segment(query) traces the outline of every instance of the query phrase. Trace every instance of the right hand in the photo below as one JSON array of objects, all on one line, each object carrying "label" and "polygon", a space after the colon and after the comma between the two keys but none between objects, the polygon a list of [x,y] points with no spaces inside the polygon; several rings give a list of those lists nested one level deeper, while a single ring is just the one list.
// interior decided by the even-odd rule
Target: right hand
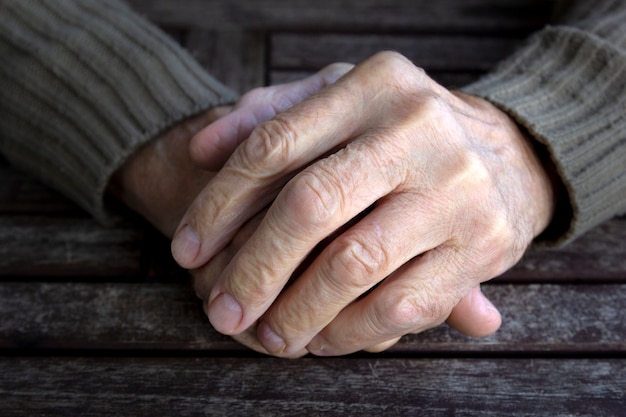
[{"label": "right hand", "polygon": [[[205,169],[215,170],[222,166],[227,158],[241,142],[245,140],[257,125],[272,118],[277,114],[304,100],[326,86],[333,83],[351,69],[351,64],[332,64],[315,75],[304,80],[283,85],[256,89],[243,96],[231,113],[219,119],[193,138],[190,145],[191,158]],[[480,337],[491,334],[499,328],[501,321],[500,314],[476,286],[464,297],[452,311],[447,320],[450,326],[469,336]],[[198,296],[206,301],[216,279],[226,267],[232,258],[252,234],[260,222],[262,216],[258,216],[249,222],[220,253],[206,264],[193,271],[194,283]],[[266,352],[256,338],[255,324],[235,337],[237,340],[256,350]],[[371,351],[378,351],[386,349],[396,343],[398,339],[394,339],[365,349]]]}]

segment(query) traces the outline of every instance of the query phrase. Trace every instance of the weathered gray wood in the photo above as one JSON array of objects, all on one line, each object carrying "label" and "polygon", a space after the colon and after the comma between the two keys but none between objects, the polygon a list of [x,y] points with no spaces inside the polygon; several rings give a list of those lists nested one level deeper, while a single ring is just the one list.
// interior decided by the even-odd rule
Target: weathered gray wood
[{"label": "weathered gray wood", "polygon": [[[112,228],[105,228],[89,218],[2,216],[0,220],[0,276],[21,275],[61,276],[65,274],[86,276],[141,275],[145,272],[155,280],[186,279],[186,272],[177,266],[171,257],[169,241],[152,230],[148,230],[149,236],[144,240],[145,233],[136,225]],[[496,280],[502,282],[561,282],[574,281],[595,283],[602,282],[626,282],[626,220],[622,218],[609,221],[592,230],[576,241],[562,248],[547,250],[531,250],[517,266]],[[140,265],[144,265],[147,271],[140,271]]]},{"label": "weathered gray wood", "polygon": [[626,218],[622,217],[606,222],[591,230],[575,241],[565,246],[552,249],[530,249],[521,262],[499,279],[501,281],[521,282],[526,281],[557,281],[570,280],[594,282],[607,281],[626,282]]},{"label": "weathered gray wood", "polygon": [[510,359],[384,359],[377,358],[325,359],[306,358],[292,361],[275,359],[190,357],[180,358],[80,358],[52,357],[48,358],[7,358],[0,360],[0,393],[3,416],[37,415],[42,416],[74,415],[79,416],[125,415],[140,416],[166,415],[205,416],[278,416],[282,415],[427,416],[584,416],[597,417],[622,415],[626,407],[626,361],[617,359],[578,360]]},{"label": "weathered gray wood", "polygon": [[528,31],[538,28],[550,20],[555,1],[531,0],[445,0],[432,1],[426,0],[321,0],[315,1],[301,0],[181,0],[176,2],[165,0],[129,0],[132,6],[150,19],[162,25],[177,27],[192,27],[215,30],[233,28],[259,30],[318,30],[347,31],[380,30],[386,31],[431,30],[449,30],[469,32],[502,31]]},{"label": "weathered gray wood", "polygon": [[[106,284],[54,283],[0,283],[0,348],[121,349],[232,351],[243,350],[241,346],[214,331],[203,313],[200,301],[196,299],[189,284],[130,284],[116,283]],[[501,330],[493,336],[479,340],[470,339],[444,326],[420,334],[405,337],[392,351],[409,353],[442,352],[500,352],[504,353],[553,352],[613,352],[626,353],[626,285],[571,286],[557,285],[498,285],[485,287],[484,291],[502,311],[504,322]]]},{"label": "weathered gray wood", "polygon": [[141,271],[141,249],[142,231],[127,225],[105,228],[92,219],[79,218],[30,216],[0,216],[0,277],[9,275],[58,277],[67,276],[114,276],[139,275]]},{"label": "weathered gray wood", "polygon": [[[259,357],[211,328],[189,285],[187,274],[172,262],[168,241],[136,225],[104,229],[64,198],[0,163],[0,356],[0,412],[1,416],[34,415],[247,415],[319,415],[614,416],[624,414],[626,384],[626,222],[622,219],[611,221],[567,247],[551,252],[530,252],[518,267],[499,279],[500,283],[515,282],[523,285],[486,285],[483,290],[503,312],[504,325],[498,334],[482,340],[470,340],[444,326],[406,337],[385,355],[331,359],[309,358],[291,361]],[[446,86],[458,87],[474,79],[514,48],[518,41],[548,21],[553,1],[533,0],[193,0],[130,0],[141,12],[163,25],[173,38],[191,50],[208,70],[241,93],[267,80],[274,83],[337,60],[357,61],[381,49],[399,49]],[[98,283],[74,283],[98,276]],[[266,63],[265,57],[280,58]]]},{"label": "weathered gray wood", "polygon": [[626,353],[626,285],[531,285],[483,285],[483,291],[500,311],[503,317],[502,327],[495,335],[482,339],[470,339],[444,326],[433,329],[421,335],[408,335],[391,350],[397,352],[412,352],[422,350],[430,352],[451,351],[462,351],[524,353],[538,352],[549,353],[597,352]]},{"label": "weathered gray wood", "polygon": [[44,186],[39,182],[26,174],[21,172],[16,169],[11,167],[4,161],[0,159],[0,214],[6,214],[27,213],[31,214],[38,213],[47,213],[80,215],[82,213],[79,207],[58,193]]},{"label": "weathered gray wood", "polygon": [[[606,222],[591,230],[577,240],[562,247],[554,248],[531,248],[517,265],[494,281],[500,283],[569,283],[573,282],[594,284],[611,282],[618,283],[626,283],[626,218],[620,217]],[[167,279],[184,279],[186,273],[175,264],[170,253],[169,241],[161,236],[151,236],[148,240],[152,243],[145,253],[150,276],[154,278]]]},{"label": "weathered gray wood", "polygon": [[271,37],[271,67],[283,69],[310,69],[315,70],[334,62],[358,63],[377,52],[384,50],[395,50],[409,58],[417,65],[429,71],[442,71],[475,72],[488,70],[501,60],[512,53],[520,43],[520,39],[497,37],[439,36],[391,35],[366,34],[362,35],[336,34],[307,34],[279,33]]},{"label": "weathered gray wood", "polygon": [[204,67],[216,78],[236,91],[243,93],[253,88],[265,85],[265,36],[258,32],[247,32],[239,30],[208,31],[200,30],[193,30],[188,33],[184,44]]}]

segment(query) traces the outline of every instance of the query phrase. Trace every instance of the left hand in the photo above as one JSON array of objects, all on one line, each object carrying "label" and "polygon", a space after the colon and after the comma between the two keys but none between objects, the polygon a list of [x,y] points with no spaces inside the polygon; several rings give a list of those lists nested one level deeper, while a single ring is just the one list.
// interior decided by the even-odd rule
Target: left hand
[{"label": "left hand", "polygon": [[[209,319],[221,333],[239,335],[262,317],[256,334],[268,352],[281,356],[293,356],[305,348],[318,355],[343,354],[397,340],[403,334],[421,331],[445,321],[462,298],[472,294],[479,283],[498,275],[516,263],[530,242],[550,223],[555,202],[549,174],[528,139],[507,115],[484,100],[445,90],[399,54],[381,53],[362,63],[335,84],[255,129],[188,210],[171,245],[176,259],[185,268],[199,268],[224,247],[247,220],[276,198],[256,231],[235,255],[211,290],[208,307]],[[357,217],[355,224],[339,233],[287,288],[286,284],[298,266],[328,237]]]}]

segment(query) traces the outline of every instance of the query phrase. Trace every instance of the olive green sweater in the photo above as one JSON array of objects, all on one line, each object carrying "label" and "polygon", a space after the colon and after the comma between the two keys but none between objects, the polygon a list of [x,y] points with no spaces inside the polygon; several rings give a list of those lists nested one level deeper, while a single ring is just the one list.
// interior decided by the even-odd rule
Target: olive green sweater
[{"label": "olive green sweater", "polygon": [[[168,127],[189,116],[217,105],[235,101],[236,95],[204,72],[187,53],[156,28],[116,0],[0,0],[0,152],[10,161],[71,198],[101,221],[109,220],[111,213],[103,196],[112,173],[140,146]],[[510,114],[546,147],[567,192],[565,209],[556,215],[567,223],[555,238],[560,242],[576,237],[591,227],[626,210],[626,14],[626,2],[619,0],[578,1],[561,25],[545,28],[530,39],[527,44],[482,80],[465,88],[466,92],[487,98]]]},{"label": "olive green sweater", "polygon": [[125,160],[143,144],[180,120],[215,106],[236,100],[236,95],[206,73],[190,55],[157,28],[133,12],[122,2],[105,0],[0,0],[0,153],[11,162],[72,199],[101,221],[106,222],[115,217],[103,198],[109,178]]},{"label": "olive green sweater", "polygon": [[626,0],[582,0],[575,3],[559,26],[548,27],[531,37],[523,48],[500,64],[490,75],[464,89],[468,93],[484,97],[499,106],[526,128],[534,138],[545,145],[567,192],[568,204],[564,204],[556,217],[565,227],[558,226],[558,236],[546,236],[550,241],[560,243],[573,239],[594,226],[618,214],[626,214]]}]

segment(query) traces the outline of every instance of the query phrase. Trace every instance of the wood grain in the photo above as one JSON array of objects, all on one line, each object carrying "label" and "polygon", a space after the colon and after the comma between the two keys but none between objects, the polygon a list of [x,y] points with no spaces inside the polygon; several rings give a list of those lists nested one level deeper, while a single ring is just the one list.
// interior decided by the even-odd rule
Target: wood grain
[{"label": "wood grain", "polygon": [[60,194],[46,187],[30,176],[12,167],[5,161],[0,158],[0,215],[11,214],[37,214],[46,213],[50,214],[79,215],[85,215],[78,206]]},{"label": "wood grain", "polygon": [[[169,241],[152,229],[144,230],[136,225],[129,224],[113,228],[105,228],[92,219],[54,216],[1,216],[0,221],[0,276],[19,275],[61,276],[65,275],[102,276],[114,276],[120,274],[139,278],[146,273],[153,278],[160,280],[183,279],[187,273],[176,265],[171,256]],[[626,218],[617,218],[598,226],[576,241],[566,246],[549,250],[532,249],[514,268],[496,280],[502,282],[585,282],[589,283],[610,282],[626,282]]]},{"label": "wood grain", "polygon": [[515,267],[498,279],[502,282],[552,282],[573,281],[598,282],[603,281],[626,282],[626,218],[620,217],[606,222],[592,229],[575,241],[564,246],[550,249],[546,248],[534,248],[528,251],[524,257]]},{"label": "wood grain", "polygon": [[[1,416],[203,415],[251,416],[301,415],[450,416],[619,416],[626,410],[626,218],[617,218],[596,228],[572,244],[550,251],[531,250],[514,269],[482,288],[503,313],[503,328],[491,337],[479,340],[469,339],[443,325],[417,335],[406,336],[384,355],[357,354],[343,358],[306,358],[289,361],[260,356],[213,330],[191,288],[188,275],[171,258],[168,241],[141,221],[104,229],[70,201],[0,161],[0,412]],[[336,60],[357,62],[384,48],[401,51],[443,85],[454,88],[475,80],[518,46],[523,38],[552,20],[554,7],[566,3],[562,0],[129,0],[140,13],[163,26],[171,37],[190,50],[207,70],[240,93],[267,82],[276,83],[294,80]]]},{"label": "wood grain", "polygon": [[[174,284],[146,284],[104,283],[100,284],[66,283],[0,283],[0,348],[59,349],[169,350],[238,351],[246,349],[212,329],[203,313],[200,301],[196,299],[188,283]],[[484,291],[501,310],[504,322],[501,330],[493,336],[483,339],[470,339],[444,326],[420,334],[405,337],[392,351],[413,354],[453,352],[546,353],[626,353],[626,311],[623,307],[626,296],[626,285],[535,285],[499,285],[485,286]]]},{"label": "wood grain", "polygon": [[266,52],[266,45],[264,33],[238,30],[207,31],[203,30],[190,30],[183,44],[197,59],[200,64],[212,75],[221,82],[242,94],[252,89],[265,84]]},{"label": "wood grain", "polygon": [[108,415],[263,416],[295,415],[354,416],[511,416],[620,416],[625,408],[626,361],[618,359],[579,360],[513,359],[421,359],[363,358],[282,360],[266,358],[159,357],[147,358],[106,358],[29,357],[0,359],[0,392],[3,416],[36,415],[40,416],[79,415],[84,417]]},{"label": "wood grain", "polygon": [[141,250],[142,232],[128,224],[106,228],[98,224],[95,220],[88,218],[32,216],[0,216],[0,276],[8,276],[12,275],[58,277],[79,276],[119,276],[138,275],[141,271]]},{"label": "wood grain", "polygon": [[509,0],[505,2],[498,0],[440,0],[436,1],[422,0],[320,0],[313,2],[306,0],[182,0],[174,2],[169,0],[129,0],[132,6],[151,20],[165,26],[215,30],[219,29],[323,31],[426,31],[451,31],[476,32],[495,31],[514,32],[534,30],[542,26],[551,19],[556,1],[530,0]]},{"label": "wood grain", "polygon": [[479,36],[393,35],[371,34],[354,35],[346,34],[307,34],[279,33],[271,36],[271,67],[278,69],[304,69],[315,70],[334,62],[347,62],[356,64],[377,52],[384,50],[393,50],[399,52],[427,71],[470,72],[486,71],[510,54],[520,45],[521,39],[490,36]]}]

